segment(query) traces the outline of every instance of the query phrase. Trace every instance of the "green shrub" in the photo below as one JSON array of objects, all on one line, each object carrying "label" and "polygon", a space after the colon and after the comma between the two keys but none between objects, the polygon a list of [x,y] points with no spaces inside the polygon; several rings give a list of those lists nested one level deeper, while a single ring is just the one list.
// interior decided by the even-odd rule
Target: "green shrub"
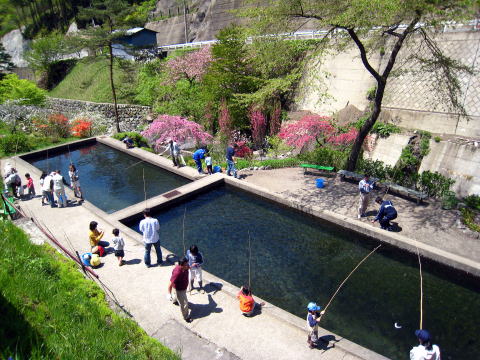
[{"label": "green shrub", "polygon": [[378,87],[374,86],[367,91],[366,97],[369,101],[373,101],[375,98],[376,92]]},{"label": "green shrub", "polygon": [[39,88],[32,82],[27,80],[19,79],[16,74],[7,74],[0,82],[0,104],[8,100],[19,100],[21,105],[36,105],[40,106],[44,105],[46,97],[46,91]]},{"label": "green shrub", "polygon": [[461,208],[463,209],[460,209],[462,216],[462,222],[471,230],[476,232],[480,232],[480,225],[476,223],[475,222],[475,212],[470,209],[466,208]]},{"label": "green shrub", "polygon": [[413,150],[412,145],[407,145],[406,147],[402,149],[402,151],[401,155],[399,159],[398,166],[399,168],[403,168],[409,166],[416,166],[419,164],[420,160],[413,154]]},{"label": "green shrub", "polygon": [[424,171],[420,175],[418,182],[418,186],[420,190],[426,193],[430,196],[441,197],[447,194],[452,186],[455,182],[455,180],[446,177],[437,172]]},{"label": "green shrub", "polygon": [[136,132],[119,132],[121,133],[117,133],[112,136],[113,138],[121,141],[126,137],[124,136],[128,136],[134,141],[134,145],[141,148],[144,147],[149,147],[148,141],[140,134]]},{"label": "green shrub", "polygon": [[430,147],[429,140],[430,142],[429,138],[425,137],[422,137],[420,143],[420,154],[422,157],[427,156],[430,150],[429,145]]},{"label": "green shrub", "polygon": [[456,208],[456,206],[458,203],[455,192],[450,191],[446,191],[442,199],[442,208],[446,210],[450,210]]},{"label": "green shrub", "polygon": [[375,133],[379,135],[379,136],[383,138],[387,138],[389,136],[394,133],[398,133],[401,131],[399,127],[394,124],[388,123],[376,122],[373,127],[371,131],[371,133]]},{"label": "green shrub", "polygon": [[299,155],[299,159],[303,160],[304,162],[308,162],[313,164],[325,166],[332,166],[338,169],[344,169],[349,152],[348,150],[340,150],[332,149],[328,147],[317,147],[313,152],[306,154]]},{"label": "green shrub", "polygon": [[472,209],[479,210],[480,212],[480,196],[475,194],[473,194],[464,198],[464,201],[467,206]]},{"label": "green shrub", "polygon": [[13,134],[10,134],[0,138],[0,149],[5,155],[9,155],[31,151],[34,147],[28,136],[23,133],[17,133]]},{"label": "green shrub", "polygon": [[431,139],[432,136],[430,132],[423,130],[418,130],[418,134],[423,138]]},{"label": "green shrub", "polygon": [[435,142],[437,143],[441,141],[443,139],[439,136],[435,136],[434,139]]}]

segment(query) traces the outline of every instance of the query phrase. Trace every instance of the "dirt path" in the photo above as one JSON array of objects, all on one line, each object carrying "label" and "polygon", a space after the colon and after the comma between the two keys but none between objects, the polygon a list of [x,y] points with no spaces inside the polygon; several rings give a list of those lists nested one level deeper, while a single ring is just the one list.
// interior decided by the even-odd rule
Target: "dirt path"
[{"label": "dirt path", "polygon": [[[407,237],[444,250],[480,262],[480,234],[472,232],[463,225],[460,220],[460,214],[458,210],[449,211],[443,210],[439,201],[429,199],[425,204],[418,205],[413,201],[407,200],[395,195],[387,194],[384,199],[392,200],[398,212],[397,222],[401,234]],[[283,195],[307,205],[315,204],[323,209],[328,210],[355,218],[357,214],[358,200],[358,188],[356,183],[340,181],[334,174],[304,173],[302,168],[283,168],[283,169],[249,171],[240,171],[241,177],[246,181]],[[372,200],[368,208],[368,217],[357,221],[368,222],[376,215],[378,207]],[[326,186],[322,189],[317,188],[315,180],[320,177],[326,179]],[[383,191],[376,191],[372,196],[383,195]],[[371,226],[379,226],[378,222]]]}]

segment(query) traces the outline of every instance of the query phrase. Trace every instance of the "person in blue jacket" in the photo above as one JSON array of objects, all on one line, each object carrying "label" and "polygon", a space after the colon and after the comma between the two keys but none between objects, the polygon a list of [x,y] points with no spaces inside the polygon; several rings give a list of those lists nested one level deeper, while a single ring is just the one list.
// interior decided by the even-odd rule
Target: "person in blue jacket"
[{"label": "person in blue jacket", "polygon": [[197,166],[197,171],[198,169],[199,174],[203,174],[202,164],[201,160],[204,159],[206,154],[208,154],[208,150],[205,148],[200,148],[193,153],[193,156],[192,156]]},{"label": "person in blue jacket", "polygon": [[392,231],[393,229],[390,223],[390,221],[397,218],[397,212],[392,202],[388,200],[384,201],[381,197],[377,197],[375,202],[381,205],[377,215],[372,222],[373,223],[378,220],[380,223],[381,228],[385,230]]}]

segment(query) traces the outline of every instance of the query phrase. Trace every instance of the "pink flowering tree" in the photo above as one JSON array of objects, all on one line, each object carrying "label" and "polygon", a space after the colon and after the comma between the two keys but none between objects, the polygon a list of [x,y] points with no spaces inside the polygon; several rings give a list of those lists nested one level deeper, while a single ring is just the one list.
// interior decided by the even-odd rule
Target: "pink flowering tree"
[{"label": "pink flowering tree", "polygon": [[164,115],[160,115],[146,130],[141,133],[152,145],[153,143],[155,148],[158,152],[165,143],[171,139],[175,139],[178,143],[184,143],[188,140],[193,140],[197,143],[204,144],[210,143],[213,138],[208,132],[204,131],[202,126],[195,122],[189,120],[180,116]]},{"label": "pink flowering tree", "polygon": [[288,124],[282,127],[278,136],[285,141],[289,146],[293,146],[297,148],[301,148],[315,140],[320,145],[325,144],[326,140],[335,134],[335,127],[333,126],[329,117],[316,115],[306,115],[298,121],[294,123]]},{"label": "pink flowering tree", "polygon": [[171,59],[167,62],[166,66],[170,74],[168,82],[172,84],[181,79],[186,79],[191,83],[201,81],[213,59],[210,46],[205,46],[200,49]]},{"label": "pink flowering tree", "polygon": [[262,146],[266,133],[266,119],[263,113],[259,109],[251,108],[249,112],[250,124],[251,122],[252,135],[254,143],[257,148]]},{"label": "pink flowering tree", "polygon": [[358,135],[358,131],[356,128],[352,127],[347,132],[343,133],[338,133],[333,135],[327,139],[327,142],[337,146],[343,147],[347,146],[352,145],[355,139]]}]

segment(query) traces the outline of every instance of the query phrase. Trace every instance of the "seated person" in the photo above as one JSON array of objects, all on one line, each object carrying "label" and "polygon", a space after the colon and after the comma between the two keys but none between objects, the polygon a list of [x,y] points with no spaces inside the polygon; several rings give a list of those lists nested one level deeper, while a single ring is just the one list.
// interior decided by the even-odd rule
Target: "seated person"
[{"label": "seated person", "polygon": [[253,315],[255,308],[258,305],[263,307],[264,303],[257,304],[254,300],[251,290],[248,286],[244,285],[245,286],[242,286],[238,294],[237,293],[237,298],[240,302],[240,309],[242,313],[243,316],[249,317]]}]

